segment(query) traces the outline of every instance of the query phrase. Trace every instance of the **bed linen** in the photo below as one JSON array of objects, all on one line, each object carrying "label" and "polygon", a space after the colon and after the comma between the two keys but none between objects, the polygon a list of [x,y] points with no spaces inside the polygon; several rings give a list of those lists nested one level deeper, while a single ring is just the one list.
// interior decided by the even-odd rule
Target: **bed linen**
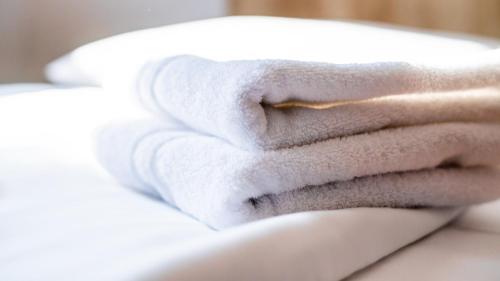
[{"label": "bed linen", "polygon": [[474,206],[467,211],[453,223],[447,227],[419,242],[409,246],[372,266],[360,271],[346,280],[350,281],[407,280],[455,280],[459,281],[476,280],[500,280],[500,271],[498,267],[500,263],[500,245],[499,241],[500,229],[500,201]]},{"label": "bed linen", "polygon": [[[24,153],[17,151],[15,157],[2,155],[10,164],[2,166],[2,177],[4,198],[1,210],[2,247],[0,273],[1,280],[231,280],[337,280],[414,240],[447,221],[453,214],[448,212],[404,211],[386,209],[307,213],[265,221],[224,232],[217,232],[161,203],[125,190],[87,167],[54,159],[50,161],[31,150],[30,157],[37,156],[42,162],[19,158]],[[353,244],[345,242],[345,237],[351,237],[357,251],[353,251]],[[408,224],[409,228],[399,230],[401,224]],[[391,228],[392,234],[386,233]]]},{"label": "bed linen", "polygon": [[[408,61],[433,63],[452,60],[457,56],[463,57],[474,56],[499,45],[498,40],[460,34],[427,31],[419,29],[365,22],[360,23],[323,20],[316,20],[255,16],[231,16],[171,25],[125,33],[89,43],[56,60],[47,66],[46,73],[50,81],[67,84],[121,86],[125,89],[130,85],[126,81],[131,81],[145,61],[188,54],[218,61],[241,60],[275,59],[338,63],[336,64],[371,63],[382,61]],[[381,32],[378,27],[385,27],[385,31]],[[462,46],[456,49],[457,44]]]},{"label": "bed linen", "polygon": [[[116,106],[115,101],[98,89],[85,88],[20,93],[0,98],[0,249],[0,280],[306,280],[340,280],[436,230],[455,216],[457,212],[450,210],[347,209],[338,211],[310,212],[278,217],[220,232],[216,232],[202,224],[151,198],[123,189],[99,168],[92,154],[92,131],[102,122],[113,116],[144,114],[125,105]],[[494,208],[500,204],[472,209],[452,225],[399,251],[351,278],[363,278],[373,275],[400,280],[399,263],[406,266],[408,276],[417,276],[423,267],[428,277],[445,277],[443,272],[459,274],[462,268],[471,265],[472,275],[494,281],[500,269],[496,266],[500,253],[495,248],[500,242],[500,223]],[[445,268],[429,263],[431,259],[441,258],[447,254],[455,254],[461,266],[449,262]],[[470,247],[454,248],[459,243],[473,243]],[[114,112],[109,111],[109,102],[114,102]]]}]

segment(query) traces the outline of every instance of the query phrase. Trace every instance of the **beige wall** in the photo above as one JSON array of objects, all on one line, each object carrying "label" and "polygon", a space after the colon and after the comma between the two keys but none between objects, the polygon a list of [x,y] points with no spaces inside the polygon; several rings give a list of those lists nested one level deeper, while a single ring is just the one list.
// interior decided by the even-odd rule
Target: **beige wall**
[{"label": "beige wall", "polygon": [[412,26],[450,30],[500,37],[500,0],[230,0],[232,14],[257,14],[300,17],[354,19],[380,21]]},{"label": "beige wall", "polygon": [[0,0],[0,83],[27,81],[38,81],[43,79],[42,69],[47,62],[82,44],[114,34],[149,27],[203,18],[226,15],[226,0]]}]

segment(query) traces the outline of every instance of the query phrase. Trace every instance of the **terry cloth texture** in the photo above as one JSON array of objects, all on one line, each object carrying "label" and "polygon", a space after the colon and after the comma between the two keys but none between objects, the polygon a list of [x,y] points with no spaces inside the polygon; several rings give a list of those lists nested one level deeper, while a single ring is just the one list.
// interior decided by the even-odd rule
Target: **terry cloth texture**
[{"label": "terry cloth texture", "polygon": [[[136,92],[146,107],[178,120],[196,130],[221,137],[236,145],[250,149],[272,149],[309,143],[329,138],[375,130],[386,127],[412,125],[451,121],[487,121],[498,117],[500,99],[498,92],[456,93],[451,96],[436,97],[428,93],[479,88],[498,85],[500,81],[500,51],[494,49],[471,58],[448,64],[441,62],[423,65],[407,62],[385,62],[362,64],[336,64],[273,60],[216,62],[192,56],[185,56],[170,58],[146,65],[139,74]],[[367,99],[403,94],[423,94],[418,98],[401,100],[380,98],[366,105]],[[308,110],[309,107],[323,108],[323,110]],[[338,106],[347,102],[348,106]]]},{"label": "terry cloth texture", "polygon": [[300,211],[367,206],[376,207],[461,206],[492,200],[500,196],[500,171],[491,167],[500,164],[500,124],[449,123],[389,129],[347,137],[337,138],[298,147],[256,152],[243,150],[216,137],[168,127],[154,121],[147,120],[113,125],[101,132],[98,142],[98,153],[104,166],[124,184],[140,188],[144,192],[160,196],[173,205],[216,228],[224,227],[271,216]]},{"label": "terry cloth texture", "polygon": [[151,120],[133,121],[111,125],[103,129],[97,140],[97,151],[102,164],[123,184],[157,197],[215,228],[221,228],[272,216],[302,211],[359,207],[430,207],[463,206],[500,198],[500,170],[495,167],[500,164],[500,89],[500,50],[489,50],[472,55],[430,60],[379,61],[363,63],[329,63],[271,59],[215,61],[194,56],[168,56],[143,63],[142,70],[136,73],[133,93],[154,116]]}]

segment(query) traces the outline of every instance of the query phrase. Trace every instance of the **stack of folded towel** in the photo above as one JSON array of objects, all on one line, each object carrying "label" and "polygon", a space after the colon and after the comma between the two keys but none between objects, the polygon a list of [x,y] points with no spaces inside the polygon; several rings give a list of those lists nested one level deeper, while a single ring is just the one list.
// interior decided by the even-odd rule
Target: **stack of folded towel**
[{"label": "stack of folded towel", "polygon": [[153,113],[151,119],[112,125],[102,130],[98,139],[98,154],[103,165],[124,184],[160,198],[217,229],[266,217],[301,211],[361,207],[438,207],[467,205],[500,198],[500,170],[494,167],[500,163],[500,91],[496,87],[500,82],[500,51],[492,50],[476,57],[460,58],[452,62],[388,62],[357,64],[338,64],[277,60],[258,60],[217,62],[194,56],[178,56],[147,63],[137,76],[135,92],[145,107]]}]

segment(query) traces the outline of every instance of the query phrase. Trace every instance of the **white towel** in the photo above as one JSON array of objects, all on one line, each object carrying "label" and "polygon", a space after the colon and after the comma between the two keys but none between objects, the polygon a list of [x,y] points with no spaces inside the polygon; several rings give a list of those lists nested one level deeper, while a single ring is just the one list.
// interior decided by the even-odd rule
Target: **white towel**
[{"label": "white towel", "polygon": [[213,227],[220,228],[271,216],[300,211],[366,206],[379,207],[459,206],[492,200],[500,196],[500,170],[484,167],[500,164],[500,124],[474,124],[454,123],[418,126],[385,130],[343,138],[337,138],[298,147],[259,152],[242,150],[219,138],[179,128],[166,127],[164,124],[149,120],[112,126],[103,130],[98,141],[98,153],[104,166],[124,184],[163,198],[168,202]]},{"label": "white towel", "polygon": [[[500,50],[491,50],[464,56],[448,56],[444,59],[424,60],[422,55],[415,55],[419,60],[384,60],[361,63],[327,63],[270,59],[256,60],[215,61],[193,56],[170,56],[147,62],[142,60],[142,70],[133,76],[134,92],[145,107],[156,114],[156,119],[115,125],[103,130],[98,140],[98,154],[104,166],[123,183],[162,199],[217,229],[258,219],[292,212],[353,207],[382,207],[459,206],[492,200],[500,197],[500,171],[493,167],[500,164],[500,92],[496,87],[500,82]],[[113,82],[130,82],[117,74]]]},{"label": "white towel", "polygon": [[[185,56],[170,58],[146,65],[137,77],[137,92],[146,107],[174,118],[196,130],[221,137],[236,145],[251,149],[271,149],[305,144],[334,137],[370,131],[388,127],[450,121],[500,120],[500,94],[484,92],[478,94],[464,93],[435,98],[428,93],[494,86],[500,84],[500,50],[494,50],[475,56],[451,62],[437,62],[421,65],[409,62],[383,62],[363,64],[334,64],[273,60],[215,62],[197,57]],[[350,101],[363,101],[367,99],[384,96],[425,93],[427,97],[401,102],[397,100],[378,100],[375,105],[348,105],[339,109],[337,105]],[[323,108],[323,110],[311,110],[310,107]]]}]

